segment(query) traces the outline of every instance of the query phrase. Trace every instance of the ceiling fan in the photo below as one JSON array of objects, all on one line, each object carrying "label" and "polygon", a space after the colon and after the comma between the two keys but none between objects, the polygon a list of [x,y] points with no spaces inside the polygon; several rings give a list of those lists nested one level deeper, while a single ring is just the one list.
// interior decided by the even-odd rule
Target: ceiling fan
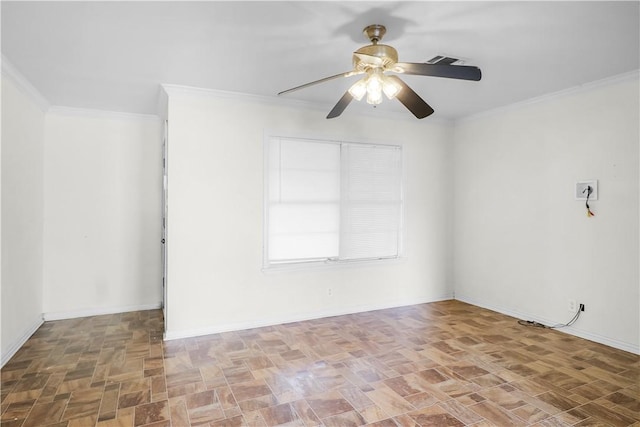
[{"label": "ceiling fan", "polygon": [[390,99],[396,98],[419,119],[429,116],[435,111],[398,76],[388,73],[419,75],[477,81],[481,80],[481,70],[474,66],[455,65],[439,63],[418,63],[398,62],[397,50],[390,46],[379,43],[386,32],[386,27],[377,24],[367,26],[363,31],[372,44],[360,48],[353,53],[353,70],[304,84],[278,93],[282,95],[317,84],[344,77],[367,74],[349,88],[329,113],[327,119],[338,117],[354,98],[359,101],[366,95],[366,100],[369,104],[376,105],[381,103],[383,93]]}]

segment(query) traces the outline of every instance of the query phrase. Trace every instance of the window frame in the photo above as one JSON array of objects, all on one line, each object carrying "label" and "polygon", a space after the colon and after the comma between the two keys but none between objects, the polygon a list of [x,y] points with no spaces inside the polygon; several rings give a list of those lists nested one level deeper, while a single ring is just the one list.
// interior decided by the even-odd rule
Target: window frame
[{"label": "window frame", "polygon": [[[370,141],[351,141],[321,137],[293,135],[279,132],[265,132],[263,144],[263,231],[263,242],[262,246],[263,258],[262,272],[289,270],[303,270],[321,268],[331,268],[353,266],[368,264],[381,264],[396,263],[405,259],[405,202],[405,181],[406,175],[404,145],[397,143]],[[334,144],[342,148],[343,145],[359,145],[371,147],[379,146],[387,148],[400,149],[400,175],[398,233],[397,252],[395,256],[371,258],[348,259],[330,258],[289,260],[285,262],[270,262],[269,257],[269,223],[270,187],[269,176],[270,172],[269,157],[270,140],[276,138],[283,140],[292,140],[305,142]],[[340,198],[340,208],[342,209],[342,198]]]}]

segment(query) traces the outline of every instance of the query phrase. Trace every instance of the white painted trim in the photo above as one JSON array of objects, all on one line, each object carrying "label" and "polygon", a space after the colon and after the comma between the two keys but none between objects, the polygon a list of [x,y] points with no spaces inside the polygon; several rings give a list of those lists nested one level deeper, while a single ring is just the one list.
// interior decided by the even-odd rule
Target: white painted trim
[{"label": "white painted trim", "polygon": [[69,319],[101,315],[121,313],[136,311],[152,310],[161,308],[161,302],[150,304],[134,305],[87,309],[64,312],[58,312],[44,313],[43,317],[45,321],[49,321]]},{"label": "white painted trim", "polygon": [[400,300],[393,303],[373,305],[354,306],[350,308],[333,310],[326,310],[310,313],[300,313],[288,316],[270,318],[244,322],[232,323],[218,325],[196,329],[176,331],[165,331],[164,340],[170,340],[181,339],[233,331],[237,331],[277,325],[323,318],[344,315],[387,309],[428,303],[440,301],[449,300],[453,298],[453,294],[449,294],[437,298],[425,297],[408,300]]},{"label": "white painted trim", "polygon": [[220,99],[228,99],[258,103],[263,104],[315,109],[320,110],[327,107],[320,105],[314,103],[287,98],[281,98],[274,96],[257,95],[238,92],[211,89],[180,85],[168,84],[161,84],[162,88],[169,97],[176,96],[193,96],[208,97]]},{"label": "white painted trim", "polygon": [[38,107],[43,112],[47,112],[50,107],[50,103],[26,78],[23,74],[19,72],[17,68],[2,54],[1,57],[1,72],[3,77],[7,77],[15,83],[21,92],[31,99]]},{"label": "white painted trim", "polygon": [[[237,92],[219,90],[194,87],[170,84],[161,84],[162,88],[169,97],[176,96],[191,96],[210,97],[220,99],[229,99],[266,105],[279,107],[302,108],[320,111],[326,113],[332,109],[334,105],[327,105],[274,96],[256,95]],[[403,121],[413,121],[418,120],[409,112],[401,112],[389,111],[382,117],[369,109],[365,111],[356,111],[355,115],[396,120]],[[450,124],[453,122],[448,119],[435,117],[425,118],[429,123],[442,124]]]},{"label": "white painted trim", "polygon": [[0,367],[4,367],[4,366],[18,351],[37,330],[44,322],[42,316],[39,316],[11,345],[5,353],[3,353],[0,359]]},{"label": "white painted trim", "polygon": [[[579,329],[573,326],[568,326],[557,330],[574,336],[622,350],[640,355],[640,348],[637,344],[629,343]],[[456,294],[455,299],[463,302],[487,309],[519,319],[524,320],[530,320],[547,325],[554,325],[559,322],[537,316],[512,310],[511,309],[499,306],[462,295]]]},{"label": "white painted trim", "polygon": [[640,78],[640,70],[633,70],[633,71],[576,86],[529,99],[473,114],[454,121],[456,125],[475,120],[494,116],[518,110],[533,105],[562,98],[571,95],[587,92],[597,88],[604,87]]},{"label": "white painted trim", "polygon": [[326,260],[306,262],[295,262],[279,264],[273,264],[269,265],[266,259],[266,254],[264,254],[264,263],[261,272],[267,275],[282,273],[302,271],[317,271],[339,269],[343,269],[384,266],[383,265],[403,264],[408,261],[408,257],[402,255],[391,258],[367,259],[359,259],[340,261],[339,260],[333,261]]},{"label": "white painted trim", "polygon": [[161,84],[158,91],[157,102],[157,115],[165,122],[168,118],[168,94],[164,89]]},{"label": "white painted trim", "polygon": [[103,110],[83,108],[79,108],[59,106],[51,106],[47,112],[49,114],[55,114],[57,115],[83,117],[101,119],[125,120],[148,121],[161,122],[162,119],[156,115],[131,113]]}]

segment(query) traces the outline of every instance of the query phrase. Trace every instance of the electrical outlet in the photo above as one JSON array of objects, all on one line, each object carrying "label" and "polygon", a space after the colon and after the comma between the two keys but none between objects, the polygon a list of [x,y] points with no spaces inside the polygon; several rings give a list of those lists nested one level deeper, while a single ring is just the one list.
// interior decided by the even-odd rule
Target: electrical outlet
[{"label": "electrical outlet", "polygon": [[589,195],[589,201],[598,200],[598,180],[590,180],[588,181],[584,181],[576,182],[575,187],[575,200],[586,200],[587,196],[588,188],[591,187],[591,192]]},{"label": "electrical outlet", "polygon": [[568,302],[568,311],[575,313],[576,312],[578,307],[577,304],[576,300],[572,299],[569,299]]},{"label": "electrical outlet", "polygon": [[327,289],[328,296],[333,296],[333,293],[332,288],[328,288],[328,291]]}]

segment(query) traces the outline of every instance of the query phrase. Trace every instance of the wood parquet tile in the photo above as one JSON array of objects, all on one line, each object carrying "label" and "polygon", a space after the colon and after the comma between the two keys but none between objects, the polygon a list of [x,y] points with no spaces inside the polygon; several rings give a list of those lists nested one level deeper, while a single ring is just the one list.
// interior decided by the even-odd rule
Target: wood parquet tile
[{"label": "wood parquet tile", "polygon": [[313,426],[373,426],[377,427],[420,426],[640,426],[640,356],[550,330],[518,326],[516,319],[456,301],[441,302],[327,318],[241,331],[162,342],[162,311],[153,310],[49,322],[45,322],[0,372],[1,427],[60,427]]}]

